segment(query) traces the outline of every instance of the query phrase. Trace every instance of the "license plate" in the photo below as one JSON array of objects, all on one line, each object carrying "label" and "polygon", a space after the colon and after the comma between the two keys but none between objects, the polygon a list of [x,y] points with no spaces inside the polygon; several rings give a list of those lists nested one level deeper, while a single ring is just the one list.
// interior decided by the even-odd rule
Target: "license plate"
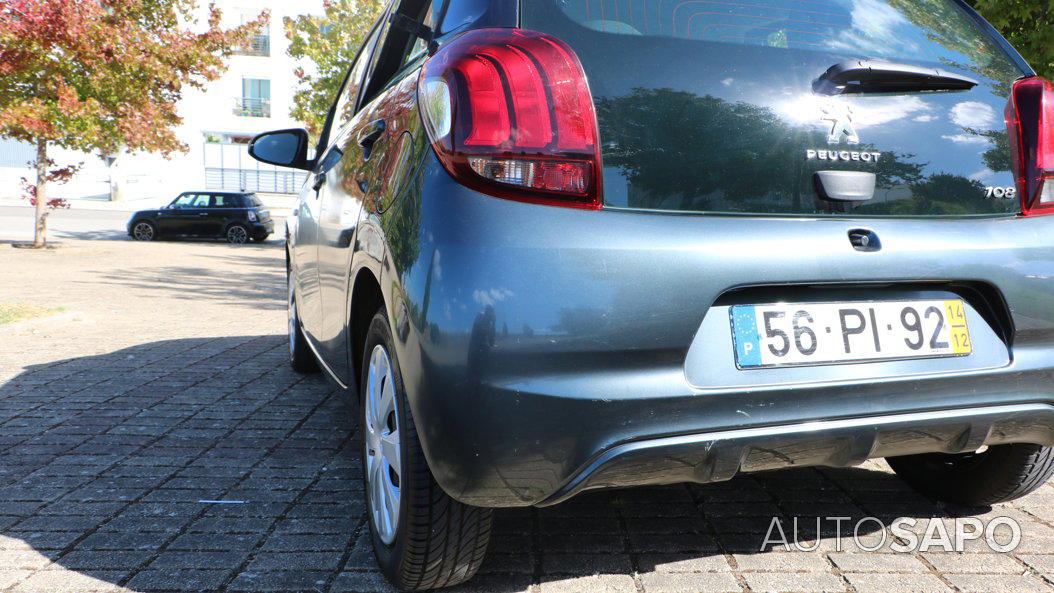
[{"label": "license plate", "polygon": [[810,303],[782,303],[732,306],[730,311],[736,361],[740,369],[792,365],[811,365],[913,358],[959,356],[969,355],[972,349],[963,302],[955,300]]}]

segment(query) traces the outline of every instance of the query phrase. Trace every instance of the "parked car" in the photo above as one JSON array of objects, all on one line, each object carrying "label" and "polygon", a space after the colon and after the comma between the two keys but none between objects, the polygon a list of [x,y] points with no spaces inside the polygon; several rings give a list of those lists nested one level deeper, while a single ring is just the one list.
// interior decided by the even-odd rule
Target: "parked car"
[{"label": "parked car", "polygon": [[722,1],[720,10],[705,3],[606,3],[581,0],[398,0],[390,3],[351,64],[316,145],[302,129],[257,135],[249,152],[263,162],[311,171],[287,228],[290,360],[297,372],[320,368],[358,405],[366,501],[374,550],[383,573],[400,589],[428,589],[463,582],[476,572],[486,550],[493,508],[553,505],[595,488],[726,480],[742,472],[804,466],[848,466],[883,457],[906,482],[931,497],[975,506],[1010,500],[1034,490],[1051,475],[1054,426],[1054,179],[1054,92],[980,16],[959,0]]},{"label": "parked car", "polygon": [[168,205],[159,209],[134,212],[127,225],[127,232],[134,240],[149,241],[160,238],[193,237],[224,238],[230,243],[241,244],[250,241],[263,242],[273,232],[274,224],[269,211],[258,196],[250,192],[229,192],[204,191],[182,193]]}]

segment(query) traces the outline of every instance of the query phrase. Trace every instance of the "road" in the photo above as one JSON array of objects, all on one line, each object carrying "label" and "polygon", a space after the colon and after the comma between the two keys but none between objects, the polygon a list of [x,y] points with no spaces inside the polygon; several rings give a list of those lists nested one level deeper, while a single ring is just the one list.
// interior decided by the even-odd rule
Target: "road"
[{"label": "road", "polygon": [[[65,239],[118,239],[127,237],[124,226],[128,220],[129,213],[121,212],[79,209],[81,210],[60,210],[51,213],[48,218],[49,238],[58,241]],[[33,240],[33,209],[28,206],[0,206],[0,239],[19,241]]]},{"label": "road", "polygon": [[[125,227],[131,213],[126,211],[75,209],[53,211],[48,218],[49,240],[59,242],[72,239],[91,240],[95,239],[116,240],[128,240]],[[28,206],[14,206],[0,205],[0,241],[31,241],[33,237],[33,209]],[[280,242],[284,226],[284,219],[272,211],[276,224],[276,231],[267,243]]]}]

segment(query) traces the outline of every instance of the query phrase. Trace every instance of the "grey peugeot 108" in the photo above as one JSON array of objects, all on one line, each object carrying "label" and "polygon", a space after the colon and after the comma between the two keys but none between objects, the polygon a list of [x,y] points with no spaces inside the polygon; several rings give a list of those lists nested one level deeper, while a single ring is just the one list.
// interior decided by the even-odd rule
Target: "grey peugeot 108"
[{"label": "grey peugeot 108", "polygon": [[392,0],[353,60],[316,143],[301,129],[259,134],[249,150],[260,161],[311,171],[287,226],[289,341],[292,366],[301,373],[318,368],[347,392],[359,411],[365,494],[372,540],[382,572],[400,589],[430,589],[470,579],[483,561],[494,508],[553,505],[592,488],[727,480],[739,473],[793,466],[848,466],[883,457],[908,484],[935,499],[981,505],[1021,497],[1044,483],[1054,468],[1054,216],[1054,124],[1054,92],[990,26],[961,0],[733,0],[675,3],[658,0]]}]

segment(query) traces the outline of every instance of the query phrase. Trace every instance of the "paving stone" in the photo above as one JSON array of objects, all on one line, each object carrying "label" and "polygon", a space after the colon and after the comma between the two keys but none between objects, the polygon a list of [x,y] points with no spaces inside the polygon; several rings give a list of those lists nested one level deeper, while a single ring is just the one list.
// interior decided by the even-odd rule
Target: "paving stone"
[{"label": "paving stone", "polygon": [[87,550],[154,550],[161,546],[170,536],[165,533],[128,533],[114,532],[112,533],[96,533],[89,536],[77,545],[78,549]]},{"label": "paving stone", "polygon": [[649,573],[640,576],[644,589],[648,593],[699,593],[703,592],[726,593],[739,592],[743,590],[733,575],[726,573],[677,573],[671,574]]},{"label": "paving stone", "polygon": [[120,578],[121,574],[115,573],[94,572],[89,575],[67,570],[42,570],[35,572],[26,579],[12,588],[10,593],[108,593],[120,590],[114,583]]},{"label": "paving stone", "polygon": [[290,571],[257,573],[251,572],[242,573],[231,582],[227,590],[231,592],[316,591],[322,589],[326,582],[329,574],[325,572],[315,572],[304,570],[288,570]]},{"label": "paving stone", "polygon": [[351,544],[352,532],[344,534],[287,535],[283,534],[276,534],[266,539],[262,549],[266,552],[288,552],[311,551],[315,552],[332,551],[337,551],[341,552]]},{"label": "paving stone", "polygon": [[[812,593],[845,592],[846,588],[842,579],[830,573],[821,573],[817,572],[807,573],[769,572],[759,573],[744,573],[743,576],[752,590],[757,593]],[[890,589],[884,593],[891,591],[902,592],[897,589]]]},{"label": "paving stone", "polygon": [[1017,557],[1026,564],[1041,573],[1046,575],[1050,575],[1054,576],[1054,554],[1019,554]]},{"label": "paving stone", "polygon": [[3,565],[5,567],[0,569],[0,590],[4,590],[12,586],[17,583],[26,579],[34,572],[30,570],[16,570]]},{"label": "paving stone", "polygon": [[[528,553],[519,554],[488,554],[485,558],[479,572],[481,574],[515,574],[534,575],[535,559]],[[359,568],[372,569],[377,568],[376,563],[371,554],[368,560]],[[550,571],[554,573],[559,570],[559,559]],[[571,560],[569,565],[574,566],[578,565],[580,561]],[[345,568],[350,568],[353,563],[350,559]],[[613,564],[618,564],[617,558]],[[624,564],[619,567],[625,569]]]},{"label": "paving stone", "polygon": [[[630,557],[625,554],[547,554],[542,557],[541,565],[544,573],[550,575],[604,573],[632,573],[632,563]],[[529,560],[529,556],[520,555],[511,557]],[[509,554],[502,557],[508,558]]]},{"label": "paving stone", "polygon": [[684,572],[719,572],[733,570],[722,554],[642,554],[637,557],[641,572],[677,573]]},{"label": "paving stone", "polygon": [[[392,587],[380,572],[345,572],[338,575],[332,584],[331,593],[397,593],[398,589]],[[446,590],[452,592],[466,591],[466,587],[459,587]],[[501,590],[512,593],[515,589],[502,587]]]},{"label": "paving stone", "polygon": [[263,534],[186,534],[179,537],[167,546],[169,550],[207,551],[251,550],[262,538]]},{"label": "paving stone", "polygon": [[593,575],[573,577],[562,579],[554,577],[551,581],[544,578],[540,585],[540,593],[635,593],[636,587],[632,578],[628,575],[613,575],[604,574],[600,575]]},{"label": "paving stone", "polygon": [[820,555],[797,552],[778,552],[772,553],[750,555],[744,554],[735,554],[733,557],[740,571],[756,571],[793,572],[797,571],[818,572],[829,572],[831,568],[830,564]]},{"label": "paving stone", "polygon": [[51,564],[52,560],[48,557],[35,550],[29,549],[13,549],[11,550],[0,550],[0,568],[7,570],[30,570],[41,569]]},{"label": "paving stone", "polygon": [[928,572],[929,568],[920,560],[913,556],[906,554],[862,553],[833,553],[828,555],[841,572],[888,572],[892,573],[905,572]]},{"label": "paving stone", "polygon": [[[938,571],[942,573],[987,573],[994,574],[1023,572],[1022,565],[1006,554],[974,554],[952,553],[927,553],[922,556]],[[1031,565],[1030,559],[1036,559],[1037,564],[1033,567],[1042,572],[1054,573],[1054,556],[1025,556],[1021,559]]]},{"label": "paving stone", "polygon": [[230,570],[211,570],[191,569],[167,570],[145,570],[135,575],[128,583],[128,587],[134,591],[169,591],[173,590],[201,592],[218,590],[230,575]]},{"label": "paving stone", "polygon": [[1054,591],[1049,585],[1031,575],[991,575],[969,574],[951,574],[946,576],[949,581],[963,593],[1037,593]]},{"label": "paving stone", "polygon": [[931,574],[895,574],[873,573],[848,573],[844,576],[855,588],[858,593],[889,593],[895,591],[899,593],[948,593],[952,590],[937,577]]},{"label": "paving stone", "polygon": [[155,554],[151,551],[134,552],[130,551],[81,551],[75,550],[61,556],[55,563],[60,566],[68,569],[82,571],[111,570],[117,572],[127,572],[135,569],[147,561]]},{"label": "paving stone", "polygon": [[276,553],[270,552],[265,552],[257,554],[250,563],[247,570],[251,572],[256,572],[290,570],[323,570],[330,571],[338,569],[342,556],[342,552],[307,552],[297,551]]}]

